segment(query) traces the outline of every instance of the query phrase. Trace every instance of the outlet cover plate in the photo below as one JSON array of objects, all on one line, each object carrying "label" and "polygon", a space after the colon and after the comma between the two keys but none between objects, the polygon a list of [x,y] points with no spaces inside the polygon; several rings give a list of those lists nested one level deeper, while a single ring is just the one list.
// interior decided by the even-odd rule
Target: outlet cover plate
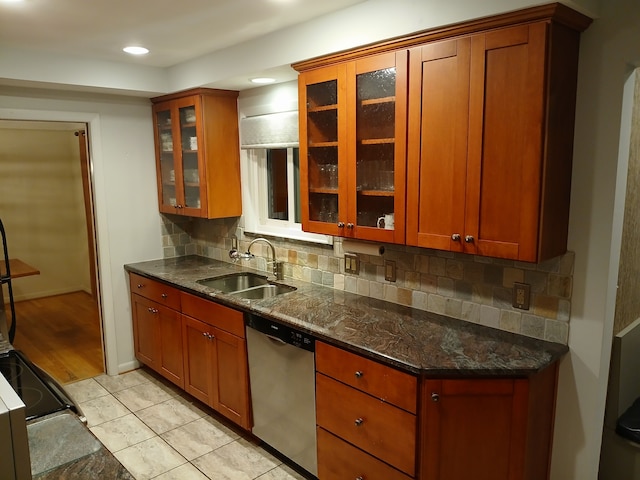
[{"label": "outlet cover plate", "polygon": [[529,284],[514,282],[513,289],[513,293],[512,306],[515,308],[525,310],[529,310],[530,306],[530,286]]},{"label": "outlet cover plate", "polygon": [[392,282],[396,282],[396,262],[394,261],[389,260],[385,260],[384,264],[385,274],[385,280],[388,281]]}]

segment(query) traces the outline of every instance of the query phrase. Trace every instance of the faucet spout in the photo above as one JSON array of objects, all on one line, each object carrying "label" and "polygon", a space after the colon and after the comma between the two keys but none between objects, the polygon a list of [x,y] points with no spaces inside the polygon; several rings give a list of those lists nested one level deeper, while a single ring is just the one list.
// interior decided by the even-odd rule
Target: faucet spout
[{"label": "faucet spout", "polygon": [[251,241],[248,246],[247,250],[246,255],[251,255],[252,258],[253,256],[250,251],[251,247],[257,242],[263,242],[267,244],[270,248],[272,257],[273,269],[273,273],[276,277],[277,280],[284,280],[283,263],[276,260],[276,253],[275,248],[271,242],[264,238],[260,237]]}]

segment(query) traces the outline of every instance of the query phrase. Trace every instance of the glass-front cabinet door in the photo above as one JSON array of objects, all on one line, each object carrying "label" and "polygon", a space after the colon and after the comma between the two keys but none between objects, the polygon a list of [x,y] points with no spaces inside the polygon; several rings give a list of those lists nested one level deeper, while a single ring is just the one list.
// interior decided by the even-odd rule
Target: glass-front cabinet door
[{"label": "glass-front cabinet door", "polygon": [[204,202],[204,191],[201,185],[202,161],[199,146],[200,138],[198,117],[200,112],[197,97],[187,97],[163,104],[158,104],[154,106],[158,146],[158,177],[160,181],[160,212],[182,214],[197,216]]},{"label": "glass-front cabinet door", "polygon": [[354,235],[358,238],[398,243],[404,243],[406,152],[406,140],[407,58],[406,52],[394,52],[356,61],[350,64],[348,74],[355,92],[354,97],[355,102],[350,117],[350,138],[348,155],[350,159],[349,217],[355,219]]},{"label": "glass-front cabinet door", "polygon": [[344,165],[346,148],[345,72],[344,66],[337,66],[306,73],[300,76],[299,88],[300,104],[304,106],[305,116],[300,124],[301,178],[301,197],[303,230],[334,235],[345,235],[346,221],[346,166]]},{"label": "glass-front cabinet door", "polygon": [[303,106],[300,125],[301,165],[301,196],[303,212],[303,229],[311,232],[403,244],[405,221],[407,78],[408,57],[405,51],[379,55],[365,59],[305,72],[299,76],[300,105]]}]

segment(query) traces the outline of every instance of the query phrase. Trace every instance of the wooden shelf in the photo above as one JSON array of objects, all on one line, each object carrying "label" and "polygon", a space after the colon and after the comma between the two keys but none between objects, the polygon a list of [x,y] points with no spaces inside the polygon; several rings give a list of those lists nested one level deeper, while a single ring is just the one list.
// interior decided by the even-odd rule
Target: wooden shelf
[{"label": "wooden shelf", "polygon": [[357,190],[358,194],[363,196],[388,197],[394,197],[395,195],[395,191],[391,190]]},{"label": "wooden shelf", "polygon": [[307,110],[308,113],[322,112],[329,111],[337,110],[338,107],[336,103],[331,105],[326,105],[313,107],[309,107]]},{"label": "wooden shelf", "polygon": [[309,192],[311,193],[328,194],[332,194],[337,195],[339,192],[337,188],[320,187],[318,188],[309,188]]},{"label": "wooden shelf", "polygon": [[337,147],[339,142],[335,141],[331,141],[329,142],[318,142],[311,144],[308,145],[309,148],[320,148],[333,147]]},{"label": "wooden shelf", "polygon": [[369,145],[388,144],[394,144],[396,139],[392,138],[380,138],[378,139],[363,139],[359,142],[363,145]]},{"label": "wooden shelf", "polygon": [[388,96],[390,97],[385,97],[363,100],[362,99],[361,106],[376,105],[381,104],[394,103],[397,97],[393,96]]}]

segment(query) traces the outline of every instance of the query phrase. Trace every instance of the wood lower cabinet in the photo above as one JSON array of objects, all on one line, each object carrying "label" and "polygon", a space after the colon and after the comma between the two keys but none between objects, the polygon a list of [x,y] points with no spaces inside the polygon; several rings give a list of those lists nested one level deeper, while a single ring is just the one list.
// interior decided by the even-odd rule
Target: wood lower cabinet
[{"label": "wood lower cabinet", "polygon": [[175,308],[179,310],[180,300],[178,290],[160,283],[133,274],[129,277],[132,295],[132,310],[135,354],[137,359],[182,388],[184,387],[184,379],[182,335],[182,330],[180,314]]},{"label": "wood lower cabinet", "polygon": [[[417,395],[417,378],[408,374],[321,342],[316,342],[316,412],[318,431],[318,463],[319,479],[352,478],[348,476],[339,476],[344,472],[356,478],[412,478],[416,472],[417,421],[416,413]],[[338,455],[334,454],[343,447],[354,453],[347,455],[344,451]],[[409,411],[394,403],[397,398]],[[385,471],[393,472],[388,476],[383,475]]]},{"label": "wood lower cabinet", "polygon": [[471,478],[475,480],[543,480],[549,478],[549,470],[553,430],[557,367],[556,363],[542,372],[525,379],[428,379],[423,383],[421,391],[422,416],[421,421],[421,453],[420,480],[465,480]]},{"label": "wood lower cabinet", "polygon": [[183,292],[182,297],[182,314],[185,372],[185,390],[247,430],[251,428],[247,356],[243,313]]},{"label": "wood lower cabinet", "polygon": [[135,358],[248,431],[251,427],[248,368],[243,313],[135,274],[130,273]]}]

